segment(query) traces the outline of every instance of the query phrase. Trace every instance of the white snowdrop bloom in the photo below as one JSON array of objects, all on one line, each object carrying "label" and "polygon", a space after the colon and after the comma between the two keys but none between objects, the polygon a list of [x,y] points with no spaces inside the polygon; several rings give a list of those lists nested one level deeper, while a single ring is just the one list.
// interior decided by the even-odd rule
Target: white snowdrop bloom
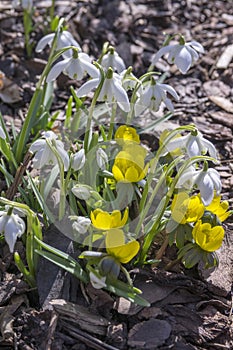
[{"label": "white snowdrop bloom", "polygon": [[106,278],[106,276],[98,276],[92,272],[89,273],[90,281],[92,285],[95,289],[100,289],[106,287],[106,282],[105,284]]},{"label": "white snowdrop bloom", "polygon": [[74,154],[73,153],[71,167],[76,171],[81,169],[84,165],[86,160],[85,153],[84,149],[82,149],[80,150]]},{"label": "white snowdrop bloom", "polygon": [[51,141],[53,142],[55,147],[63,162],[64,166],[64,170],[67,171],[69,167],[69,158],[68,153],[64,150],[64,145],[61,140],[57,140],[57,136],[54,132],[50,131],[48,131],[43,133],[43,138],[41,138],[32,143],[32,144],[29,149],[32,153],[35,153],[33,160],[33,167],[37,169],[41,169],[44,165],[53,164],[53,165],[58,164],[58,161],[54,153],[50,147],[47,141]]},{"label": "white snowdrop bloom", "polygon": [[211,203],[214,197],[214,192],[216,189],[216,193],[217,197],[221,192],[222,186],[219,173],[214,169],[210,168],[206,170],[202,170],[198,172],[200,173],[196,175],[194,182],[197,186],[197,187],[200,191],[201,198],[204,205],[207,206]]},{"label": "white snowdrop bloom", "polygon": [[5,133],[2,127],[0,125],[0,138],[4,139],[5,141],[6,137]]},{"label": "white snowdrop bloom", "polygon": [[181,73],[185,74],[189,69],[194,62],[198,60],[199,56],[199,53],[204,53],[204,49],[202,45],[199,43],[195,41],[190,41],[192,42],[187,42],[183,44],[177,44],[173,45],[171,44],[163,47],[153,56],[152,60],[152,64],[155,65],[158,60],[164,55],[168,55],[167,61],[171,64],[175,63],[178,69],[179,69]]},{"label": "white snowdrop bloom", "polygon": [[152,78],[150,81],[145,83],[138,91],[139,98],[137,100],[134,107],[135,109],[135,115],[137,116],[139,115],[147,108],[154,111],[158,111],[161,104],[163,102],[170,111],[172,112],[175,110],[171,101],[167,96],[167,92],[168,93],[177,100],[179,100],[179,98],[176,92],[172,87],[167,84],[158,83]]},{"label": "white snowdrop bloom", "polygon": [[91,220],[82,216],[76,216],[72,218],[76,220],[72,223],[72,228],[76,231],[81,234],[85,234],[88,230],[91,224]]},{"label": "white snowdrop bloom", "polygon": [[[70,46],[74,46],[75,47],[81,51],[81,48],[77,41],[75,40],[70,32],[66,31],[62,31],[58,36],[57,43],[57,50]],[[51,33],[41,38],[37,45],[35,49],[36,52],[41,52],[48,44],[51,48],[55,33]],[[72,51],[71,49],[66,51],[61,55],[64,57],[68,57],[68,58],[72,57]]]},{"label": "white snowdrop bloom", "polygon": [[216,158],[217,158],[217,151],[215,147],[211,142],[204,138],[202,134],[198,131],[197,130],[196,134],[190,133],[187,135],[175,138],[168,143],[165,147],[165,149],[164,154],[168,152],[171,152],[178,148],[179,148],[187,152],[188,156],[191,157],[195,156],[204,155],[208,152],[211,157]]},{"label": "white snowdrop bloom", "polygon": [[101,61],[101,66],[107,70],[110,67],[117,71],[119,73],[121,73],[126,68],[123,60],[119,55],[114,49],[115,48],[110,48],[108,52],[104,55]]},{"label": "white snowdrop bloom", "polygon": [[96,157],[97,163],[100,169],[102,170],[106,170],[106,164],[108,164],[108,157],[106,153],[102,148],[98,148],[96,152]]},{"label": "white snowdrop bloom", "polygon": [[55,64],[51,69],[47,77],[46,82],[50,82],[56,79],[61,73],[62,72],[67,75],[72,79],[82,80],[85,74],[87,73],[92,77],[96,78],[99,76],[99,72],[97,68],[91,63],[91,59],[90,58],[87,54],[83,53],[82,52],[78,53],[75,52],[72,57],[66,58],[63,60]]},{"label": "white snowdrop bloom", "polygon": [[214,197],[214,191],[218,195],[221,193],[222,186],[219,173],[215,169],[211,168],[199,170],[195,170],[194,166],[190,166],[180,177],[177,183],[176,188],[182,188],[191,189],[195,184],[199,190],[202,201],[205,206],[208,206],[212,201]]},{"label": "white snowdrop bloom", "polygon": [[85,201],[89,199],[91,197],[92,191],[91,187],[87,185],[77,184],[72,188],[72,192],[78,199],[85,200]]},{"label": "white snowdrop bloom", "polygon": [[9,247],[10,252],[13,253],[15,244],[17,239],[21,237],[25,231],[25,224],[22,218],[21,218],[16,214],[10,213],[12,214],[8,215],[8,211],[0,211],[0,233],[5,236],[5,240]]},{"label": "white snowdrop bloom", "polygon": [[[104,82],[98,97],[98,101],[106,101],[110,103],[117,102],[120,108],[126,112],[129,112],[130,108],[130,105],[127,93],[123,87],[121,82],[121,78],[118,73],[114,73],[110,67],[106,74]],[[98,77],[88,81],[81,86],[76,93],[78,97],[82,97],[87,96],[90,91],[97,88],[100,83],[101,79],[102,78]]]},{"label": "white snowdrop bloom", "polygon": [[33,6],[33,1],[31,0],[13,0],[12,5],[14,7],[20,6],[21,5],[24,10],[26,10],[31,11],[31,10]]}]

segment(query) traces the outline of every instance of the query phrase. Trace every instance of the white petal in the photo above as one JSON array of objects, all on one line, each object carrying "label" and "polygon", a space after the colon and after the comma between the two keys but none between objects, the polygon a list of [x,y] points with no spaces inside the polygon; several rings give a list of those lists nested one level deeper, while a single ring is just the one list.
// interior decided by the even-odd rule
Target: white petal
[{"label": "white petal", "polygon": [[83,97],[87,95],[90,91],[98,86],[100,82],[100,79],[98,78],[94,78],[96,79],[92,79],[83,84],[76,92],[77,97]]},{"label": "white petal", "polygon": [[11,253],[13,253],[16,240],[17,240],[17,237],[20,237],[25,231],[25,225],[24,221],[17,215],[13,214],[8,218],[6,225],[5,226],[5,233],[4,231],[5,240],[9,247]]},{"label": "white petal", "polygon": [[40,52],[44,49],[47,44],[49,44],[50,45],[53,40],[53,39],[55,35],[56,34],[53,33],[49,34],[40,39],[35,49],[36,52]]},{"label": "white petal", "polygon": [[46,143],[46,141],[42,139],[39,139],[34,142],[32,144],[29,149],[29,151],[34,152],[32,153],[36,152],[45,147]]},{"label": "white petal", "polygon": [[217,151],[214,145],[209,141],[203,138],[202,141],[202,142],[207,149],[211,157],[216,158],[217,158]]},{"label": "white petal", "polygon": [[77,231],[77,232],[81,234],[85,234],[89,228],[91,224],[91,220],[82,216],[77,216],[76,221],[74,221],[72,225],[73,229]]},{"label": "white petal", "polygon": [[166,106],[170,111],[171,112],[173,113],[174,111],[174,107],[170,99],[168,98],[166,98],[164,102]]},{"label": "white petal", "polygon": [[190,46],[196,50],[197,51],[201,53],[204,53],[204,47],[199,43],[195,41],[190,41],[192,42],[187,42],[186,45]]},{"label": "white petal", "polygon": [[220,194],[222,188],[222,184],[221,182],[219,173],[215,170],[215,169],[212,168],[208,169],[208,173],[212,180],[215,188],[217,192],[217,194]]},{"label": "white petal", "polygon": [[85,156],[85,152],[84,149],[81,149],[81,150],[74,154],[72,163],[72,167],[75,171],[79,170],[84,166],[86,158]]},{"label": "white petal", "polygon": [[192,135],[187,143],[187,152],[189,156],[189,157],[193,157],[196,156],[201,155],[201,153],[202,153],[198,143],[196,137],[192,137]]},{"label": "white petal", "polygon": [[112,86],[113,91],[114,95],[115,98],[120,108],[126,112],[129,112],[130,110],[130,105],[127,93],[126,92],[122,86],[116,81],[115,80]]},{"label": "white petal", "polygon": [[102,148],[98,148],[96,152],[96,157],[97,163],[99,167],[101,170],[105,170],[106,169],[106,165],[108,162],[108,157],[104,150]]},{"label": "white petal", "polygon": [[155,65],[158,60],[164,55],[170,52],[171,48],[173,48],[173,45],[169,45],[162,47],[152,58],[152,64]]},{"label": "white petal", "polygon": [[95,289],[100,289],[106,287],[106,285],[105,280],[106,282],[106,278],[105,276],[100,278],[96,276],[93,272],[90,272],[89,277],[90,277],[90,281],[92,285]]},{"label": "white petal", "polygon": [[183,49],[184,45],[183,45],[178,44],[174,45],[171,49],[169,54],[168,57],[167,61],[171,64],[174,64],[175,62],[176,57],[179,56],[180,51]]},{"label": "white petal", "polygon": [[72,79],[82,80],[84,76],[85,72],[82,66],[82,64],[79,59],[80,58],[75,59],[71,58],[70,63],[66,69],[65,67],[64,73],[66,74]]},{"label": "white petal", "polygon": [[200,191],[201,198],[204,205],[207,206],[212,202],[214,195],[214,186],[212,181],[210,177],[207,172],[201,172],[197,179],[196,178],[196,183]]},{"label": "white petal", "polygon": [[174,89],[174,88],[167,84],[159,84],[162,89],[166,91],[171,95],[178,101],[179,100],[179,96],[178,95]]},{"label": "white petal", "polygon": [[67,171],[69,167],[69,164],[70,162],[68,153],[62,148],[64,147],[60,147],[58,144],[57,146],[57,150],[63,162],[64,166],[64,170]]},{"label": "white petal", "polygon": [[125,64],[123,60],[119,55],[115,55],[114,60],[114,65],[118,73],[120,73],[125,70],[126,66],[125,68]]},{"label": "white petal", "polygon": [[47,77],[46,82],[50,82],[56,79],[66,67],[70,64],[71,60],[72,59],[68,58],[55,64],[51,69]]},{"label": "white petal", "polygon": [[89,56],[85,54],[79,54],[80,57],[80,61],[84,70],[85,71],[93,78],[98,78],[99,74],[99,70],[88,60],[86,59],[86,55],[89,59]]},{"label": "white petal", "polygon": [[190,53],[184,45],[183,48],[180,50],[179,55],[178,54],[175,58],[174,64],[175,63],[180,71],[184,74],[186,73],[191,66],[192,62],[192,57]]}]

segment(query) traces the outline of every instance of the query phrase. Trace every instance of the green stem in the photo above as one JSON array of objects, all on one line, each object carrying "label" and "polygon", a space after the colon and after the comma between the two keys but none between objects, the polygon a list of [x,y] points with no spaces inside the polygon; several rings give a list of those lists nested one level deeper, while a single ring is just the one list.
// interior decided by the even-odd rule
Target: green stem
[{"label": "green stem", "polygon": [[114,122],[116,115],[117,108],[117,104],[115,103],[113,103],[111,116],[110,121],[110,125],[108,133],[108,139],[109,141],[112,140],[113,131],[114,127]]}]

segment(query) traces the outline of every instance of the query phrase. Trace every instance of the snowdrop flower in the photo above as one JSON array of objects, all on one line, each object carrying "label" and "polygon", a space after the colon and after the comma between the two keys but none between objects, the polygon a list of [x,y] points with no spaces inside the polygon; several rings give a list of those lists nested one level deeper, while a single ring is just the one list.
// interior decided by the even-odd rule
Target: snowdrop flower
[{"label": "snowdrop flower", "polygon": [[74,219],[76,219],[75,220],[72,225],[72,228],[76,231],[81,234],[85,234],[88,230],[91,224],[91,220],[82,216],[75,216],[70,218]]},{"label": "snowdrop flower", "polygon": [[33,143],[32,144],[29,149],[32,153],[36,153],[33,159],[33,167],[37,169],[41,169],[44,165],[49,164],[58,164],[58,162],[56,157],[54,153],[51,149],[48,144],[48,141],[53,142],[54,146],[55,147],[63,162],[64,166],[64,170],[67,171],[69,167],[69,158],[68,154],[64,149],[64,145],[61,140],[57,140],[57,136],[54,132],[50,131],[48,131],[43,133],[43,138],[37,140]]},{"label": "snowdrop flower", "polygon": [[194,62],[198,60],[199,56],[198,52],[199,53],[204,53],[204,49],[202,45],[199,43],[195,41],[193,41],[185,43],[184,39],[182,38],[179,44],[168,45],[163,47],[156,53],[152,59],[152,65],[155,65],[158,60],[164,55],[168,54],[168,59],[167,59],[170,64],[175,63],[180,72],[184,74],[186,73]]},{"label": "snowdrop flower", "polygon": [[6,138],[5,132],[4,131],[2,127],[0,125],[0,138],[5,140]]},{"label": "snowdrop flower", "polygon": [[110,67],[117,71],[119,73],[121,73],[124,69],[125,71],[125,64],[123,60],[119,55],[114,49],[113,47],[110,47],[108,52],[104,55],[101,61],[101,65],[107,70]]},{"label": "snowdrop flower", "polygon": [[[66,31],[62,31],[58,36],[57,43],[57,50],[64,48],[68,46],[74,46],[81,51],[81,48],[77,41],[75,40],[70,32]],[[51,33],[41,38],[37,45],[35,49],[36,52],[42,52],[46,45],[52,46],[52,43],[55,36],[55,33]],[[72,57],[72,50],[67,50],[61,55],[64,57]]]},{"label": "snowdrop flower", "polygon": [[84,149],[81,149],[81,150],[74,154],[72,158],[72,162],[71,167],[76,171],[81,169],[84,165],[86,160],[85,153]]},{"label": "snowdrop flower", "polygon": [[203,155],[209,152],[210,156],[214,158],[218,157],[217,156],[217,151],[215,147],[211,142],[204,138],[202,134],[200,132],[196,131],[195,133],[188,133],[190,134],[184,136],[178,137],[172,140],[166,145],[165,144],[165,149],[164,154],[168,152],[172,152],[178,148],[185,150],[190,158],[196,156]]},{"label": "snowdrop flower", "polygon": [[26,10],[31,11],[31,10],[33,6],[33,1],[31,0],[14,0],[12,4],[13,7],[16,7],[21,5],[24,10]]},{"label": "snowdrop flower", "polygon": [[106,166],[108,163],[108,157],[106,153],[102,148],[98,148],[96,152],[96,159],[98,167],[102,170],[106,170]]},{"label": "snowdrop flower", "polygon": [[213,199],[215,194],[215,189],[217,197],[221,193],[222,186],[219,173],[215,169],[211,168],[205,169],[205,165],[204,168],[201,170],[196,171],[194,167],[190,167],[182,174],[177,183],[176,188],[192,188],[195,184],[200,191],[200,195],[203,203],[206,206],[210,205]]},{"label": "snowdrop flower", "polygon": [[139,115],[147,108],[154,111],[158,111],[160,106],[162,102],[164,102],[167,108],[172,112],[175,110],[171,101],[167,96],[167,92],[171,95],[177,100],[179,100],[179,98],[176,92],[172,87],[167,84],[157,83],[153,77],[150,81],[145,84],[142,88],[138,90],[139,97],[136,102],[134,107],[135,109],[135,115],[137,116]]},{"label": "snowdrop flower", "polygon": [[10,252],[13,253],[15,244],[17,239],[21,237],[25,231],[25,224],[22,218],[20,218],[17,214],[13,214],[13,213],[9,214],[9,210],[7,211],[0,211],[0,233],[4,235],[6,243],[8,244]]},{"label": "snowdrop flower", "polygon": [[85,53],[80,52],[80,53],[77,52],[73,52],[73,56],[65,59],[55,64],[50,71],[47,77],[46,82],[50,82],[56,79],[61,73],[63,70],[63,73],[67,75],[72,79],[82,80],[86,72],[92,77],[96,78],[99,76],[99,72],[97,68],[91,63],[91,60],[89,56]]},{"label": "snowdrop flower", "polygon": [[90,281],[92,285],[95,289],[99,289],[103,288],[107,286],[105,282],[106,280],[106,276],[96,276],[98,275],[92,272],[89,273]]},{"label": "snowdrop flower", "polygon": [[195,183],[200,191],[201,198],[204,205],[207,206],[211,203],[214,197],[214,190],[216,190],[216,194],[219,195],[221,191],[222,187],[222,186],[219,173],[214,169],[213,168],[209,168],[209,169],[205,171],[205,169],[201,171],[197,175],[195,179]]},{"label": "snowdrop flower", "polygon": [[[110,103],[117,102],[120,108],[126,112],[129,112],[130,108],[130,105],[127,93],[124,89],[121,82],[121,77],[117,73],[113,73],[112,68],[109,68],[106,74],[104,82],[98,97],[98,101],[106,101]],[[88,81],[81,86],[76,93],[78,97],[83,97],[87,95],[91,90],[97,88],[100,83],[101,79],[102,78],[98,77]]]}]

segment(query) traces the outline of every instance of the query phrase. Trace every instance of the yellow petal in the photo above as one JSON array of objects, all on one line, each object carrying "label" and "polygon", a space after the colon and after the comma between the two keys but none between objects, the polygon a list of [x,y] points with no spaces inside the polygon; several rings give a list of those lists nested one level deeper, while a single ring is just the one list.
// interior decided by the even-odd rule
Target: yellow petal
[{"label": "yellow petal", "polygon": [[125,241],[125,239],[124,232],[120,229],[116,228],[112,228],[106,234],[106,236],[105,240],[107,252],[108,252],[109,248],[111,250],[112,248],[117,247],[124,245]]},{"label": "yellow petal", "polygon": [[123,181],[125,180],[124,176],[122,172],[119,168],[119,167],[114,164],[112,168],[112,172],[114,177],[116,181]]},{"label": "yellow petal", "polygon": [[139,250],[140,246],[138,242],[136,241],[132,241],[124,245],[117,247],[111,249],[111,255],[115,255],[114,256],[119,262],[124,263],[128,263],[134,257],[135,257]]}]

